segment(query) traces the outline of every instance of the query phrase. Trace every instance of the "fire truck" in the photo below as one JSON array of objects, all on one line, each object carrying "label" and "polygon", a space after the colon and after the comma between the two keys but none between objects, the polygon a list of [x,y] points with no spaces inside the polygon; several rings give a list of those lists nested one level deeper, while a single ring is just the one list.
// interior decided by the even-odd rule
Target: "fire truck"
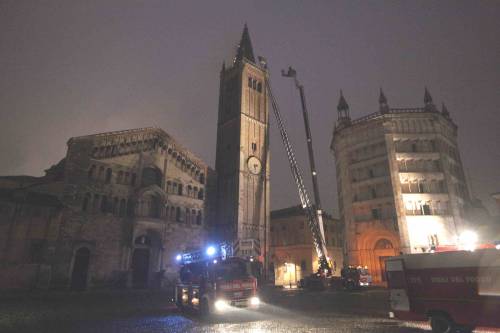
[{"label": "fire truck", "polygon": [[191,309],[204,316],[211,314],[223,314],[235,308],[244,308],[257,309],[261,303],[257,293],[257,278],[252,274],[253,262],[252,258],[241,258],[232,256],[232,246],[224,243],[217,245],[212,245],[203,250],[198,250],[177,255],[176,260],[180,264],[179,281],[175,289],[175,300],[178,307],[182,309]]},{"label": "fire truck", "polygon": [[460,331],[469,332],[476,327],[500,328],[500,248],[497,249],[482,249],[471,251],[454,251],[435,253],[411,254],[394,257],[386,260],[386,270],[390,295],[391,315],[404,320],[429,320],[434,333],[443,333]]}]

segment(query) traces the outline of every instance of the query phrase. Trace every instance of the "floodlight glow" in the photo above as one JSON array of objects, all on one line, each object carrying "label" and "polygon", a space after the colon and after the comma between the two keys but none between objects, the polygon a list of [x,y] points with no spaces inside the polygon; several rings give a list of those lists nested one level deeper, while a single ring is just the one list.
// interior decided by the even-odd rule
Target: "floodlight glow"
[{"label": "floodlight glow", "polygon": [[182,257],[179,253],[176,257],[176,260],[179,261],[183,258]]},{"label": "floodlight glow", "polygon": [[213,256],[215,254],[216,250],[213,246],[209,246],[206,251],[206,254],[209,256]]},{"label": "floodlight glow", "polygon": [[459,237],[459,242],[461,246],[464,250],[470,251],[474,251],[475,250],[478,239],[478,235],[474,232],[469,230],[465,230]]},{"label": "floodlight glow", "polygon": [[214,304],[216,310],[220,312],[226,310],[229,306],[229,305],[226,300],[218,299],[220,300],[216,300]]},{"label": "floodlight glow", "polygon": [[258,306],[260,303],[260,299],[257,297],[254,297],[250,298],[250,304],[253,306]]}]

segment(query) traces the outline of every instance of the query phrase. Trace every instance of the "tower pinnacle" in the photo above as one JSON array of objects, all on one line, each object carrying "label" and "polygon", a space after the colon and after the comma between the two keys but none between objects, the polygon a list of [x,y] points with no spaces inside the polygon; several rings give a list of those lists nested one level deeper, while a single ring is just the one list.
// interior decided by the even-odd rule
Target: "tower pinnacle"
[{"label": "tower pinnacle", "polygon": [[343,94],[342,90],[340,90],[340,96],[339,101],[337,106],[338,114],[338,119],[339,123],[350,122],[349,107],[349,106],[344,97]]},{"label": "tower pinnacle", "polygon": [[250,36],[248,30],[247,24],[245,23],[241,39],[237,49],[236,56],[234,62],[240,62],[244,59],[245,59],[254,63],[255,63],[255,59],[251,42]]},{"label": "tower pinnacle", "polygon": [[444,101],[442,104],[442,112],[441,110],[442,114],[446,117],[449,117],[449,112],[446,106],[445,105]]},{"label": "tower pinnacle", "polygon": [[380,88],[379,103],[379,109],[381,113],[387,113],[389,112],[389,108],[388,104],[387,99],[382,89],[383,88]]},{"label": "tower pinnacle", "polygon": [[436,112],[436,108],[434,104],[433,103],[432,97],[429,92],[426,86],[425,88],[424,99],[425,109],[426,111],[431,112]]},{"label": "tower pinnacle", "polygon": [[338,111],[344,111],[349,109],[349,106],[346,101],[343,95],[343,93],[341,89],[340,92],[340,96],[337,108]]}]

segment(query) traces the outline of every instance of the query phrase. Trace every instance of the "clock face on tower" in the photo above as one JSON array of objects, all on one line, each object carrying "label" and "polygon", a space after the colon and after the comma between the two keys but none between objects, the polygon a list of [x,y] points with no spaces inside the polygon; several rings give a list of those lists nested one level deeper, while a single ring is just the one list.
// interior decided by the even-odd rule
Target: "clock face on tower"
[{"label": "clock face on tower", "polygon": [[254,156],[250,156],[247,162],[247,163],[249,170],[252,174],[259,174],[261,171],[261,164],[260,160],[256,157]]}]

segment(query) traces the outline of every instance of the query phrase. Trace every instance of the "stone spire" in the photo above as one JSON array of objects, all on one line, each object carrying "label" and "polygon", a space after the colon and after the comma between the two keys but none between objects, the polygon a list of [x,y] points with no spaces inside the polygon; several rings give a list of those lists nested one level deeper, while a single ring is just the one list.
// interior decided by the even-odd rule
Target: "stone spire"
[{"label": "stone spire", "polygon": [[343,95],[343,93],[341,89],[340,92],[340,96],[337,108],[338,112],[343,111],[349,110],[349,106],[346,101]]},{"label": "stone spire", "polygon": [[444,116],[448,118],[449,118],[450,115],[448,110],[445,105],[443,101],[442,106],[442,111],[441,111]]},{"label": "stone spire", "polygon": [[341,122],[345,122],[345,121],[349,122],[350,120],[349,110],[349,106],[344,97],[343,94],[342,90],[340,90],[340,96],[339,101],[337,106],[338,114],[338,121]]},{"label": "stone spire", "polygon": [[379,103],[379,109],[380,113],[387,113],[389,112],[389,108],[388,104],[387,99],[382,89],[383,88],[380,88]]},{"label": "stone spire", "polygon": [[432,97],[429,92],[426,86],[425,88],[424,98],[424,102],[425,106],[424,107],[427,112],[435,112],[437,111],[435,106],[433,103]]},{"label": "stone spire", "polygon": [[234,62],[240,62],[244,59],[245,59],[254,63],[255,63],[255,59],[251,42],[250,36],[248,30],[247,24],[245,22],[244,28],[240,42],[237,49],[236,56]]}]

